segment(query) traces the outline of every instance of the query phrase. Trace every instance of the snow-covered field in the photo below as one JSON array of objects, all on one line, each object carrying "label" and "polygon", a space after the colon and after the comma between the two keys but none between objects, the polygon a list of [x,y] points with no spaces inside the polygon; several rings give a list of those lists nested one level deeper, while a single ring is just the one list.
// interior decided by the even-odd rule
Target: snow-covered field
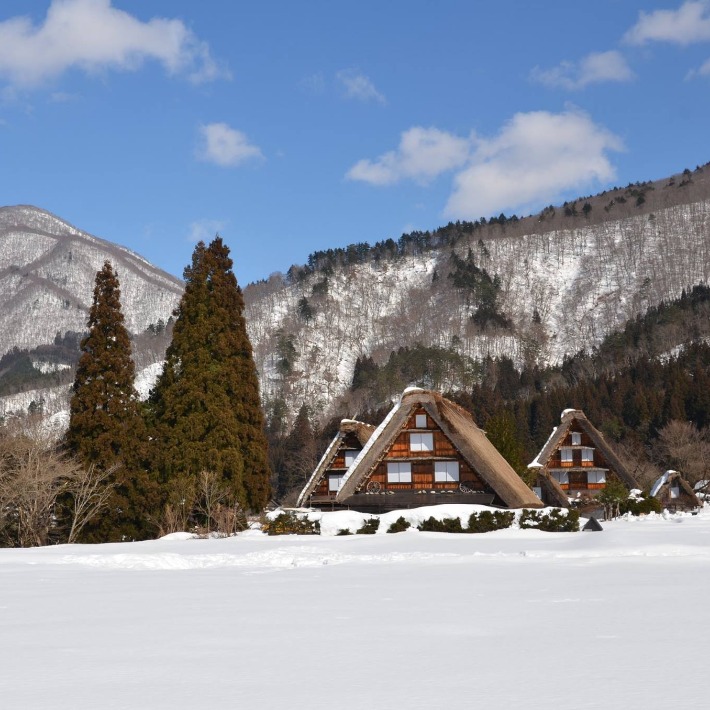
[{"label": "snow-covered field", "polygon": [[698,514],[606,522],[603,533],[551,533],[511,529],[478,536],[413,532],[367,536],[267,537],[256,531],[221,540],[165,539],[151,542],[0,551],[0,707],[23,709],[178,709],[182,708],[397,709],[489,708],[518,709],[707,708],[710,702],[706,660],[710,612],[710,511]]}]

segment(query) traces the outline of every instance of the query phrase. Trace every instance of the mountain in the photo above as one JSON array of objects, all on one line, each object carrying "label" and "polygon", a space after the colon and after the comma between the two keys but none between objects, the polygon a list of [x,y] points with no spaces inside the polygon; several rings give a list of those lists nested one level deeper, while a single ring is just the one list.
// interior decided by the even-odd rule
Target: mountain
[{"label": "mountain", "polygon": [[444,355],[436,378],[417,383],[445,390],[459,387],[480,372],[479,362],[488,356],[511,358],[516,366],[558,364],[567,356],[599,345],[607,335],[623,327],[629,319],[699,283],[707,283],[710,276],[710,165],[654,182],[638,183],[553,207],[525,219],[500,217],[469,223],[453,223],[433,232],[417,232],[371,246],[364,244],[312,254],[307,263],[245,289],[246,313],[267,408],[282,399],[293,414],[305,401],[320,415],[346,412],[355,416],[364,403],[349,391],[358,362],[384,363],[392,352],[418,344]]},{"label": "mountain", "polygon": [[138,334],[161,318],[166,322],[179,299],[183,288],[180,280],[157,268],[132,251],[86,233],[46,211],[29,206],[0,207],[0,332],[4,333],[0,346],[0,356],[15,347],[26,349],[52,342],[57,333],[84,332],[92,298],[95,275],[106,259],[111,261],[120,278],[123,305],[128,330]]},{"label": "mountain", "polygon": [[[516,366],[557,364],[579,351],[593,349],[637,315],[710,279],[710,163],[655,182],[635,183],[569,202],[525,218],[499,216],[474,222],[454,222],[434,231],[414,232],[373,244],[363,243],[312,253],[306,264],[245,287],[246,316],[266,409],[285,411],[290,419],[305,402],[319,419],[336,414],[354,415],[374,403],[350,387],[366,368],[378,368],[396,356],[399,377],[440,390],[467,388],[483,376],[482,361],[489,356],[510,358]],[[0,326],[5,337],[0,345],[0,355],[15,347],[33,349],[22,366],[36,373],[37,387],[9,389],[0,360],[0,389],[14,394],[0,398],[0,415],[43,403],[48,414],[65,408],[72,374],[67,361],[42,357],[42,347],[70,333],[84,330],[95,274],[105,259],[110,259],[119,273],[128,327],[132,332],[142,391],[146,393],[158,372],[168,333],[145,333],[148,326],[168,319],[182,292],[182,283],[130,251],[82,232],[51,214],[32,207],[0,208]],[[682,344],[674,339],[670,333],[668,351]]]},{"label": "mountain", "polygon": [[[181,296],[183,285],[180,280],[154,266],[132,251],[84,232],[46,211],[30,206],[0,207],[0,333],[0,394],[10,394],[0,398],[0,416],[41,405],[50,415],[68,408],[69,385],[73,377],[72,367],[78,356],[78,342],[85,329],[92,298],[96,273],[107,259],[111,261],[120,278],[122,303],[128,329],[134,336],[134,351],[140,379],[139,384],[146,392],[155,374],[155,362],[162,359],[166,344],[162,324],[159,333],[145,334],[148,326],[168,321]],[[29,352],[15,353],[14,348]]]}]

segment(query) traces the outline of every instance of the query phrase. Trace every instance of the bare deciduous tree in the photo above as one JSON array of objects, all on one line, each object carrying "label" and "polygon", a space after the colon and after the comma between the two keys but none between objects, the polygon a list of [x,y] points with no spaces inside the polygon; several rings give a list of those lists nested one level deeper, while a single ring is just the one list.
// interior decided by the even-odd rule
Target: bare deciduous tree
[{"label": "bare deciduous tree", "polygon": [[698,429],[690,422],[673,420],[659,431],[659,437],[656,452],[657,456],[666,468],[670,468],[680,471],[687,480],[693,485],[703,480],[710,478],[710,428]]}]

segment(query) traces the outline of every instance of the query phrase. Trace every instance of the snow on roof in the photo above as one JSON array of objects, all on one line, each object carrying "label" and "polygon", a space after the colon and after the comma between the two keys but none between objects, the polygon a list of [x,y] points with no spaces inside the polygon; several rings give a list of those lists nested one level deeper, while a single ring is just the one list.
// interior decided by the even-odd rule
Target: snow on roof
[{"label": "snow on roof", "polygon": [[570,408],[563,410],[560,416],[561,421],[567,414],[568,414],[576,412],[577,410],[573,408]]},{"label": "snow on roof", "polygon": [[427,391],[422,388],[415,386],[412,386],[405,388],[402,394],[402,398],[408,394],[416,392],[422,392]]},{"label": "snow on roof", "polygon": [[[399,401],[394,406],[380,425],[375,430],[368,441],[347,470],[341,482],[341,489],[350,477],[352,472],[357,468],[361,459],[365,456],[386,426],[387,426],[401,406],[403,397],[410,389],[406,389]],[[413,390],[419,390],[419,388],[410,388]]]},{"label": "snow on roof", "polygon": [[657,479],[653,485],[650,492],[650,497],[655,497],[663,486],[668,482],[669,477],[677,472],[673,470],[668,470]]},{"label": "snow on roof", "polygon": [[[540,450],[534,460],[528,466],[528,468],[543,468],[545,465],[539,462],[539,458],[543,451],[545,451],[548,445],[555,435],[557,431],[558,427],[554,427],[548,439],[544,445]],[[573,410],[565,410],[568,411],[575,411]]]}]

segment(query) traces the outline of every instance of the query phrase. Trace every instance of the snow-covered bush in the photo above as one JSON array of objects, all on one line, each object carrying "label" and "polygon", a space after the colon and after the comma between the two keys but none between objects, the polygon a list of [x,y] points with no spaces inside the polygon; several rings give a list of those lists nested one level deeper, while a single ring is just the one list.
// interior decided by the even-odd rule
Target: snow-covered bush
[{"label": "snow-covered bush", "polygon": [[579,531],[579,521],[580,515],[578,511],[574,510],[569,510],[565,515],[560,508],[554,508],[548,513],[536,510],[523,510],[520,516],[518,523],[521,529],[538,529],[547,532],[575,532]]}]

